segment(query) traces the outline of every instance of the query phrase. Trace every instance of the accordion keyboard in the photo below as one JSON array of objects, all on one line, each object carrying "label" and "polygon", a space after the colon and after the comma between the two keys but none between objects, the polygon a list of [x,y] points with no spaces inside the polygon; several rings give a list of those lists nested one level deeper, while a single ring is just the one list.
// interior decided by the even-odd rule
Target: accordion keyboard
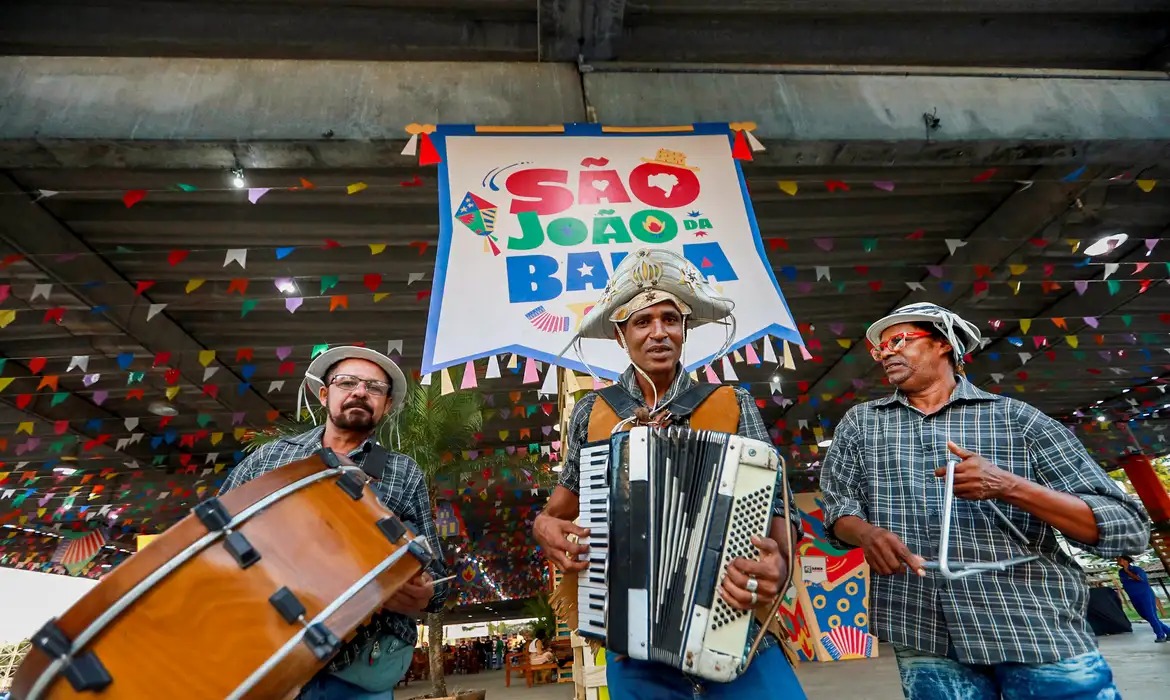
[{"label": "accordion keyboard", "polygon": [[608,475],[609,463],[609,443],[584,446],[580,451],[579,466],[579,515],[577,522],[578,526],[591,530],[587,543],[590,547],[588,568],[578,575],[578,619],[579,635],[601,640],[605,639],[606,569],[609,547],[608,509],[609,499]]}]

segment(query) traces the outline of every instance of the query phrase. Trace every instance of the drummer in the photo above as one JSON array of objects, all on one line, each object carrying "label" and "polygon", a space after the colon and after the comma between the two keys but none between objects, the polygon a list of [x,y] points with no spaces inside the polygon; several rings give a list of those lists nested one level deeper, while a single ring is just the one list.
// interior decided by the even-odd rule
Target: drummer
[{"label": "drummer", "polygon": [[[366,472],[382,474],[375,487],[384,505],[428,539],[434,552],[442,552],[422,472],[412,458],[388,449],[370,451],[377,443],[376,429],[382,419],[392,418],[402,407],[406,389],[405,375],[389,357],[364,347],[342,346],[321,353],[310,364],[300,391],[316,393],[326,414],[326,423],[296,436],[283,438],[258,448],[233,469],[221,490],[221,494],[274,469],[309,456],[324,446],[347,456]],[[438,556],[413,580],[400,589],[359,633],[339,651],[330,664],[301,689],[300,700],[370,699],[393,698],[393,689],[409,668],[417,635],[415,620],[425,612],[440,612],[447,595],[447,583],[432,583],[445,575],[442,556]],[[383,461],[382,465],[365,464],[367,458]]]}]

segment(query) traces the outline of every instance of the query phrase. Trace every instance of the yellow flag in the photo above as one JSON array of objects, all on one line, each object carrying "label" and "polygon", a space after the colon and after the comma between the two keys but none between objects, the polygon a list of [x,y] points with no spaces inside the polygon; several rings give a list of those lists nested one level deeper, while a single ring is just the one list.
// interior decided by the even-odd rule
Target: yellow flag
[{"label": "yellow flag", "polygon": [[242,427],[238,427],[233,430],[234,437],[237,441],[242,440],[248,429]]},{"label": "yellow flag", "polygon": [[352,195],[367,189],[368,185],[363,182],[357,182],[351,184],[347,186],[347,194]]},{"label": "yellow flag", "polygon": [[210,442],[212,446],[216,445],[222,440],[224,436],[224,432],[213,432],[210,437]]},{"label": "yellow flag", "polygon": [[1078,336],[1074,335],[1070,335],[1065,337],[1067,343],[1070,347],[1074,349],[1078,348],[1079,344],[1079,340]]},{"label": "yellow flag", "polygon": [[377,255],[383,253],[387,246],[387,244],[383,243],[379,243],[375,244],[368,244],[372,255]]},{"label": "yellow flag", "polygon": [[1030,328],[1032,323],[1032,319],[1021,319],[1020,323],[1021,331],[1026,334]]},{"label": "yellow flag", "polygon": [[1149,179],[1140,179],[1135,181],[1137,185],[1143,192],[1148,193],[1152,191],[1157,184],[1157,180]]},{"label": "yellow flag", "polygon": [[373,299],[375,303],[379,302],[388,297],[391,294],[387,292],[379,292],[374,294]]},{"label": "yellow flag", "polygon": [[1012,287],[1015,295],[1019,295],[1021,288],[1021,282],[1017,281],[1013,281],[1009,283]]},{"label": "yellow flag", "polygon": [[1009,268],[1011,275],[1016,276],[1023,274],[1028,268],[1028,266],[1024,264],[1010,264]]},{"label": "yellow flag", "polygon": [[165,392],[168,400],[173,400],[179,393],[181,387],[177,386],[172,386],[166,388]]},{"label": "yellow flag", "polygon": [[201,365],[206,367],[216,358],[216,352],[213,350],[204,350],[199,352],[198,358]]},{"label": "yellow flag", "polygon": [[795,369],[793,357],[788,340],[783,340],[783,367],[786,369],[791,370]]},{"label": "yellow flag", "polygon": [[571,394],[580,391],[581,389],[574,371],[570,369],[571,370],[565,370],[565,391]]},{"label": "yellow flag", "polygon": [[15,320],[16,316],[16,310],[10,309],[0,310],[0,328],[5,328]]},{"label": "yellow flag", "polygon": [[186,293],[189,294],[193,292],[199,288],[205,283],[205,279],[190,279],[187,283],[185,289]]},{"label": "yellow flag", "polygon": [[853,341],[850,339],[841,338],[836,341],[839,346],[845,349],[849,349],[852,345]]},{"label": "yellow flag", "polygon": [[13,377],[6,377],[4,378],[0,378],[0,392],[2,392],[11,384],[14,379]]},{"label": "yellow flag", "polygon": [[795,196],[798,191],[798,184],[794,181],[778,181],[778,186],[781,191],[791,196]]},{"label": "yellow flag", "polygon": [[20,422],[14,434],[19,434],[23,432],[31,436],[33,433],[34,427],[34,423],[31,421],[27,421],[23,422]]}]

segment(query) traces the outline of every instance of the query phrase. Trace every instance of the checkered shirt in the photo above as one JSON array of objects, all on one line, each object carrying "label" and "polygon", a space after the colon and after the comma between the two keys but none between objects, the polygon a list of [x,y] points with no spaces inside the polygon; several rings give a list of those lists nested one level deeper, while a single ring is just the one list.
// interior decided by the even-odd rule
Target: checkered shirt
[{"label": "checkered shirt", "polygon": [[[1068,540],[1077,546],[1106,558],[1147,548],[1149,520],[1144,510],[1096,465],[1069,429],[1024,402],[983,392],[961,376],[948,404],[929,417],[912,408],[901,392],[851,408],[838,426],[821,470],[825,527],[831,542],[842,549],[852,547],[832,536],[833,523],[849,514],[897,534],[911,551],[929,560],[938,560],[944,481],[932,472],[948,462],[947,440],[983,456],[1000,468],[1052,489],[1077,496],[1092,509],[1100,535],[1096,546]],[[872,577],[871,625],[880,639],[936,655],[947,655],[950,642],[961,662],[976,664],[1054,662],[1096,649],[1094,636],[1086,621],[1087,591],[1084,572],[1061,546],[1053,528],[1023,510],[1001,502],[997,505],[1031,542],[1024,547],[980,500],[954,499],[949,561],[988,562],[1037,553],[1040,559],[999,572],[986,572],[950,582],[930,569],[924,579],[912,574]]]},{"label": "checkered shirt", "polygon": [[[559,484],[579,495],[579,463],[581,447],[588,443],[588,427],[592,408],[598,397],[597,392],[590,392],[576,404],[569,422],[567,447]],[[740,416],[737,432],[739,436],[762,441],[771,444],[771,439],[751,395],[737,386],[735,390]],[[618,383],[640,406],[648,407],[631,366],[619,378]],[[667,395],[679,396],[696,384],[679,366],[676,371],[676,377]],[[773,504],[773,514],[778,517],[784,517],[784,507],[778,472],[776,495]],[[797,532],[801,532],[801,516],[794,499],[789,499],[790,521]],[[765,636],[760,646],[760,652],[778,643],[771,634]],[[757,623],[754,618],[750,634],[752,641],[758,630]],[[672,424],[687,427],[689,419]],[[775,533],[782,540],[783,533]]]},{"label": "checkered shirt", "polygon": [[[427,538],[433,552],[443,552],[434,522],[429,497],[422,474],[414,460],[405,455],[387,450],[387,461],[380,481],[371,483],[382,503],[403,521],[408,521]],[[220,491],[221,495],[250,480],[288,464],[308,457],[322,447],[323,425],[296,436],[284,438],[262,446],[249,455],[232,470]],[[411,646],[417,641],[416,620],[393,612],[375,616],[374,623]],[[343,665],[350,661],[355,649],[368,638],[360,634],[339,652],[333,663]],[[426,612],[440,612],[447,595],[448,583],[435,585],[435,592],[427,607]],[[369,438],[347,456],[357,465],[361,466],[374,439]],[[441,553],[430,561],[427,569],[436,580],[446,575]]]}]

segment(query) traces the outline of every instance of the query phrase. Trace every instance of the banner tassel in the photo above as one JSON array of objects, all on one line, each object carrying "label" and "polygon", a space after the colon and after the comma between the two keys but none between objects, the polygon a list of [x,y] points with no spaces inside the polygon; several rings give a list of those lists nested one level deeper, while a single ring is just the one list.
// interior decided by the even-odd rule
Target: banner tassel
[{"label": "banner tassel", "polygon": [[441,163],[442,161],[428,134],[424,132],[419,135],[419,166],[435,165]]}]

